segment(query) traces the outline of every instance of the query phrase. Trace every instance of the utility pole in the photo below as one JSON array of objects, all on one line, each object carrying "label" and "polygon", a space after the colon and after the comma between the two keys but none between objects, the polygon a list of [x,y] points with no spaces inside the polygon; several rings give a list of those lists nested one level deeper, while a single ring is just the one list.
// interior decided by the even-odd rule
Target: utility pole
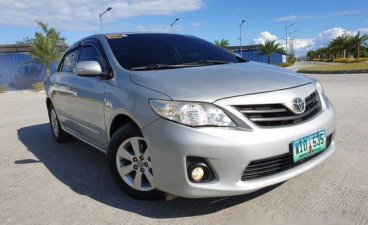
[{"label": "utility pole", "polygon": [[240,54],[243,59],[242,50],[242,26],[245,22],[245,20],[242,20],[239,26],[240,33],[239,37],[240,43]]},{"label": "utility pole", "polygon": [[286,47],[285,45],[286,49],[286,57],[288,54],[288,28],[296,24],[294,23],[291,24],[287,26],[285,26],[286,34],[285,32],[286,36],[285,39],[286,43]]},{"label": "utility pole", "polygon": [[109,7],[108,7],[105,11],[99,14],[100,26],[100,33],[102,33],[102,16],[113,8]]},{"label": "utility pole", "polygon": [[176,18],[171,24],[171,32],[174,32],[173,27],[173,26],[179,19],[180,18]]},{"label": "utility pole", "polygon": [[289,49],[290,54],[293,54],[294,56],[294,40],[296,37],[296,35],[293,36],[295,37],[290,37],[298,31],[296,30],[292,31],[294,32],[289,33],[290,43],[290,51]]}]

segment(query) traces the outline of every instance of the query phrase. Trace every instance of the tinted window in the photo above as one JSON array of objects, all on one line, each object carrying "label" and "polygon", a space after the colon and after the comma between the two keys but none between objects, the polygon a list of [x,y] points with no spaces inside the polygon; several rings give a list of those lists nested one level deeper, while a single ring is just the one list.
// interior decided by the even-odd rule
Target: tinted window
[{"label": "tinted window", "polygon": [[68,53],[66,57],[64,59],[62,70],[64,72],[72,72],[75,65],[78,54],[78,50],[74,50],[74,51]]},{"label": "tinted window", "polygon": [[108,42],[116,58],[122,67],[129,69],[136,67],[146,66],[152,64],[158,64],[175,65],[188,63],[192,63],[204,60],[210,60],[223,61],[233,63],[244,62],[243,60],[239,59],[234,55],[228,52],[227,51],[199,38],[188,36],[172,34],[128,34],[127,36],[123,36],[120,38],[108,39]]},{"label": "tinted window", "polygon": [[79,61],[95,61],[99,62],[102,69],[103,71],[104,69],[104,64],[101,56],[97,50],[97,49],[91,46],[86,46],[88,47],[83,47],[80,54],[78,62]]}]

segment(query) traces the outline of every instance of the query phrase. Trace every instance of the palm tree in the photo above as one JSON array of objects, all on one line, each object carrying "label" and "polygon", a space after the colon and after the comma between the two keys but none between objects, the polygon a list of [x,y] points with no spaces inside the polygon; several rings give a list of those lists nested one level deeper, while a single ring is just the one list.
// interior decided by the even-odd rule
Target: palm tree
[{"label": "palm tree", "polygon": [[219,40],[215,40],[215,42],[214,42],[216,46],[223,48],[227,50],[229,46],[229,41],[225,39],[221,39],[219,42]]},{"label": "palm tree", "polygon": [[64,43],[65,39],[61,38],[58,32],[53,28],[49,28],[48,25],[38,21],[38,25],[42,28],[42,33],[38,32],[35,33],[35,38],[30,42],[31,50],[30,54],[33,59],[34,60],[44,65],[46,76],[50,76],[50,68],[52,64],[60,58],[61,54],[61,48],[60,44]]},{"label": "palm tree", "polygon": [[333,54],[334,54],[335,58],[344,58],[346,57],[346,53],[348,49],[350,44],[349,42],[350,37],[348,36],[342,35],[344,36],[339,36],[335,38],[329,43],[328,47]]},{"label": "palm tree", "polygon": [[312,50],[311,50],[307,52],[307,56],[306,54],[308,60],[312,60],[315,59],[316,55],[316,52]]},{"label": "palm tree", "polygon": [[271,64],[272,54],[275,53],[285,54],[285,50],[282,48],[280,43],[276,43],[276,40],[266,40],[265,43],[260,46],[260,54],[263,55],[267,55],[268,57],[268,64]]},{"label": "palm tree", "polygon": [[360,59],[360,49],[363,44],[368,40],[368,35],[364,34],[366,35],[361,35],[360,31],[354,36],[352,36],[350,40],[352,45],[356,48],[356,58]]}]

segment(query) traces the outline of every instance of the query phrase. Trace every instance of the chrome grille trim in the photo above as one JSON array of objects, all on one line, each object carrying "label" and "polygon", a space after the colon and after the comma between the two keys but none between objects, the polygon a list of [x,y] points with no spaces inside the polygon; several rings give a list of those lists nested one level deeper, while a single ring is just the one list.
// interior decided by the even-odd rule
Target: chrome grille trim
[{"label": "chrome grille trim", "polygon": [[237,105],[232,107],[234,107],[245,116],[254,123],[258,125],[267,127],[272,126],[279,126],[295,124],[300,123],[306,120],[311,118],[319,112],[322,108],[319,96],[317,90],[316,90],[304,99],[306,105],[305,110],[302,114],[297,114],[282,104],[271,104],[249,105]]}]

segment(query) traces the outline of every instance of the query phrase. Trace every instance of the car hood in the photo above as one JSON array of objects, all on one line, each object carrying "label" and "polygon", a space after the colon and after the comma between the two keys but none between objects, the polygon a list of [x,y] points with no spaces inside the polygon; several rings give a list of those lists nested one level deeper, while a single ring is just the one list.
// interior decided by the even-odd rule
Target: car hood
[{"label": "car hood", "polygon": [[250,62],[245,63],[227,64],[164,70],[138,71],[131,71],[131,80],[137,84],[160,92],[168,96],[174,100],[193,101],[213,102],[219,99],[230,97],[284,89],[298,86],[313,82],[310,78],[282,68],[261,63]]}]

